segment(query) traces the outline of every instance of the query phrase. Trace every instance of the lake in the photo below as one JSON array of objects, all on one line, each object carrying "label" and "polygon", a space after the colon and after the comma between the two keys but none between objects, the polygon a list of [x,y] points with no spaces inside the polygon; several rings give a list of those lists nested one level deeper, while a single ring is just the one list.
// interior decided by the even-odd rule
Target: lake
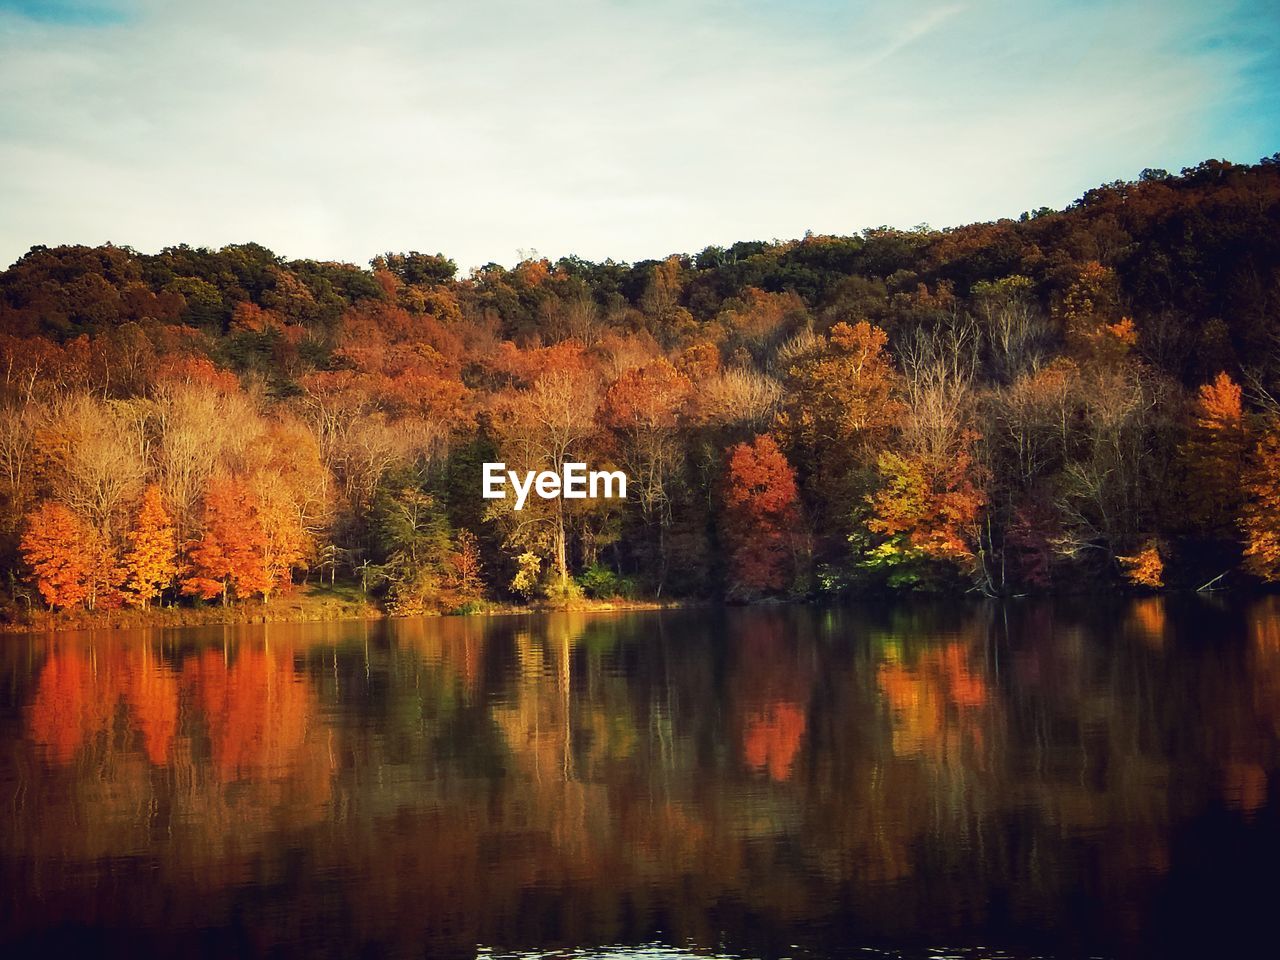
[{"label": "lake", "polygon": [[783,607],[245,626],[0,638],[0,955],[411,957],[966,957],[1229,955],[1252,938],[1274,935],[1280,859],[1280,598],[1209,598],[1038,603],[918,603],[818,609]]}]

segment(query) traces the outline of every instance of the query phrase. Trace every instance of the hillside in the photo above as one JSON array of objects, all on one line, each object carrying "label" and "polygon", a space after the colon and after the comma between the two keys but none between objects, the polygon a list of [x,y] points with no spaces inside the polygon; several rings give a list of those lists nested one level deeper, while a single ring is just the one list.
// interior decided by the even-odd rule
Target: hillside
[{"label": "hillside", "polygon": [[[907,588],[977,590],[994,595],[1117,584],[1144,589],[1275,582],[1280,568],[1280,155],[1251,166],[1216,162],[1097,187],[1067,209],[945,230],[868,229],[857,235],[747,242],[641,263],[527,260],[510,269],[491,264],[463,278],[444,254],[386,253],[364,266],[283,259],[257,244],[139,253],[125,247],[36,247],[0,275],[0,549],[11,615],[31,604],[70,608],[241,601],[272,596],[305,579],[357,582],[398,612],[468,609],[488,600],[631,596],[754,598],[844,595]],[[628,500],[531,500],[523,511],[480,497],[480,465],[501,460],[513,468],[558,470],[567,459],[624,470],[631,479]]]}]

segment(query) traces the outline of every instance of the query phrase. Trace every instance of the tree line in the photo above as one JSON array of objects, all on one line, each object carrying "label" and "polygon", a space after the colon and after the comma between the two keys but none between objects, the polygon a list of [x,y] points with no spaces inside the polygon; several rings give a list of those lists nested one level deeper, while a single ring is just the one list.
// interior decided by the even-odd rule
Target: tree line
[{"label": "tree line", "polygon": [[[1157,170],[1091,190],[1069,208],[945,230],[872,228],[857,235],[746,243],[633,264],[528,257],[510,270],[492,263],[463,277],[443,254],[387,253],[361,266],[284,259],[255,244],[141,254],[123,246],[34,248],[0,275],[0,546],[10,614],[37,602],[57,609],[262,600],[303,581],[354,581],[399,613],[474,609],[488,601],[630,596],[752,598],[834,596],[900,589],[975,590],[994,595],[1124,584],[1145,589],[1280,581],[1280,154],[1252,166],[1210,161],[1173,175]],[[561,472],[568,461],[626,470],[628,501],[483,501],[480,465],[497,459],[514,469]]]}]

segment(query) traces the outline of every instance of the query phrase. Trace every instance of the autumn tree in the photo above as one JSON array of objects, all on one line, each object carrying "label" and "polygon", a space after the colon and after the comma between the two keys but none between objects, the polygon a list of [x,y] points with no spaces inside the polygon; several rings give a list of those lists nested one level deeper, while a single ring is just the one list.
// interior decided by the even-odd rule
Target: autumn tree
[{"label": "autumn tree", "polygon": [[1159,543],[1148,540],[1137,553],[1131,556],[1116,557],[1124,570],[1127,581],[1134,586],[1152,589],[1158,589],[1164,585],[1164,560]]},{"label": "autumn tree", "polygon": [[36,493],[35,467],[40,457],[36,448],[36,432],[44,411],[37,404],[24,404],[20,406],[0,406],[0,533],[12,534],[26,514]]},{"label": "autumn tree", "polygon": [[805,478],[805,486],[823,530],[830,532],[838,543],[847,538],[859,493],[858,470],[870,466],[905,409],[899,398],[901,379],[890,359],[885,331],[864,321],[855,324],[837,323],[826,337],[796,337],[783,352],[792,358],[784,384],[782,408],[778,418],[779,428]]},{"label": "autumn tree", "polygon": [[244,447],[245,433],[255,425],[257,414],[237,391],[237,385],[218,378],[212,366],[185,365],[180,368],[171,366],[154,386],[151,425],[160,486],[180,544],[195,535],[200,526],[203,497],[214,474],[239,456]]},{"label": "autumn tree", "polygon": [[674,332],[685,322],[693,321],[688,312],[679,306],[683,283],[680,257],[672,256],[650,267],[649,278],[640,302],[641,308],[658,323],[659,329]]},{"label": "autumn tree", "polygon": [[974,285],[972,296],[981,325],[987,364],[998,383],[1012,383],[1022,375],[1037,370],[1048,351],[1051,335],[1050,326],[1035,300],[1032,280],[1026,276],[1014,275],[993,282],[983,281]]},{"label": "autumn tree", "polygon": [[783,386],[773,377],[753,369],[737,367],[717,371],[698,381],[695,393],[691,400],[690,420],[697,425],[748,434],[768,429],[772,424],[783,396]]},{"label": "autumn tree", "polygon": [[175,531],[165,507],[159,485],[153,484],[147,486],[132,526],[127,535],[128,547],[124,556],[125,582],[131,601],[147,609],[151,601],[162,593],[174,579],[177,573],[177,545]]},{"label": "autumn tree", "polygon": [[982,425],[987,447],[1004,484],[1020,496],[1041,487],[1067,460],[1075,445],[1081,391],[1079,369],[1073,361],[1059,358],[1032,372],[1022,375],[1011,384],[988,393],[982,405]]},{"label": "autumn tree", "polygon": [[378,538],[385,550],[385,570],[391,603],[396,612],[420,614],[434,609],[443,589],[450,544],[447,518],[435,497],[424,489],[421,477],[409,469],[390,476],[380,488],[374,504],[374,522]]},{"label": "autumn tree", "polygon": [[288,489],[275,474],[268,473],[255,478],[253,486],[253,511],[256,564],[250,568],[252,576],[241,581],[236,587],[239,593],[259,593],[265,602],[275,590],[290,586],[292,571],[304,565],[312,543],[303,526],[303,515]]},{"label": "autumn tree", "polygon": [[[509,393],[496,402],[491,424],[508,469],[523,471],[548,471],[561,475],[567,462],[586,462],[597,432],[596,413],[599,395],[597,378],[574,355],[566,355],[562,364],[539,375],[529,389]],[[554,566],[561,596],[570,593],[569,531],[573,520],[569,502],[561,496],[550,500],[530,496],[520,512],[514,511],[512,498],[494,501],[493,512],[506,524],[510,544],[549,558]]]},{"label": "autumn tree", "polygon": [[1095,261],[1089,261],[1082,266],[1058,308],[1057,317],[1063,328],[1068,348],[1077,359],[1084,363],[1112,364],[1123,360],[1137,343],[1137,332],[1132,319],[1124,315],[1121,308],[1119,283],[1114,270]]},{"label": "autumn tree", "polygon": [[1242,488],[1241,473],[1248,449],[1248,440],[1241,399],[1242,391],[1229,375],[1222,371],[1212,382],[1200,386],[1194,413],[1194,419],[1182,450],[1187,466],[1187,483],[1183,503],[1188,524],[1203,537],[1230,538],[1236,535]]},{"label": "autumn tree", "polygon": [[887,350],[888,338],[884,331],[865,322],[855,324],[837,323],[826,338],[814,338],[806,348],[796,350],[797,356],[786,373],[786,395],[780,421],[790,441],[810,454],[823,449],[846,458],[884,438],[903,410],[896,396],[899,379]]},{"label": "autumn tree", "polygon": [[966,574],[979,574],[980,520],[986,497],[974,479],[972,447],[977,435],[966,435],[951,457],[939,458],[923,453],[886,451],[878,460],[882,486],[868,498],[871,512],[865,526],[882,541],[869,551],[863,562],[870,569],[887,570],[891,586],[920,586],[933,580],[932,572],[947,565]]},{"label": "autumn tree", "polygon": [[1153,493],[1164,489],[1158,477],[1172,466],[1170,445],[1165,442],[1172,432],[1165,423],[1164,383],[1144,367],[1133,363],[1118,363],[1086,369],[1076,387],[1078,392],[1074,403],[1076,423],[1070,434],[1071,451],[1056,485],[1055,507],[1062,520],[1063,533],[1057,544],[1061,556],[1080,561],[1094,558],[1096,568],[1114,571],[1116,555],[1132,553],[1151,530],[1158,527],[1159,504]]},{"label": "autumn tree", "polygon": [[220,475],[214,478],[203,500],[202,535],[187,548],[188,567],[181,584],[182,594],[209,600],[219,597],[225,606],[234,590],[238,596],[248,596],[266,580],[255,540],[256,522],[252,492],[242,478]]},{"label": "autumn tree", "polygon": [[466,604],[480,599],[484,593],[483,567],[478,540],[471,531],[463,529],[458,531],[454,539],[454,548],[447,556],[446,561],[445,588],[459,604]]},{"label": "autumn tree", "polygon": [[29,516],[21,542],[23,557],[32,570],[37,588],[49,607],[67,609],[83,604],[89,599],[92,587],[92,570],[95,535],[92,528],[61,503],[45,501]]},{"label": "autumn tree", "polygon": [[975,418],[983,438],[977,452],[986,480],[987,507],[985,523],[992,587],[1001,592],[1013,586],[1045,588],[1050,582],[1056,554],[1054,544],[1062,538],[1061,515],[1054,501],[1062,469],[1078,445],[1080,397],[1079,368],[1071,361],[1061,357],[1022,375],[1011,383],[978,394]]},{"label": "autumn tree", "polygon": [[[985,472],[974,453],[982,437],[975,426],[974,382],[978,366],[979,337],[977,328],[969,321],[952,321],[934,328],[917,328],[902,346],[904,411],[895,445],[877,458],[878,486],[865,500],[870,512],[864,525],[879,541],[860,558],[865,569],[886,571],[891,586],[919,586],[956,573],[979,575],[989,589],[992,581],[983,561],[988,551],[980,523],[986,503]],[[864,540],[855,534],[852,541],[859,546]]]},{"label": "autumn tree", "polygon": [[728,591],[730,596],[749,597],[785,591],[796,574],[796,540],[800,516],[795,473],[772,436],[763,433],[752,442],[739,444],[730,451],[724,485],[723,537],[727,547]]},{"label": "autumn tree", "polygon": [[659,358],[651,363],[625,372],[605,392],[599,415],[601,423],[612,434],[620,461],[629,478],[629,489],[634,488],[644,524],[658,532],[656,588],[661,592],[666,572],[666,535],[672,519],[670,484],[681,463],[683,450],[678,431],[683,406],[693,391],[691,382],[666,360]]},{"label": "autumn tree", "polygon": [[73,394],[52,405],[47,422],[37,435],[38,446],[43,459],[46,482],[56,498],[93,526],[102,539],[109,541],[117,536],[128,508],[141,492],[147,461],[146,405],[131,401],[103,401],[87,394]]},{"label": "autumn tree", "polygon": [[1280,581],[1280,423],[1273,420],[1259,438],[1249,459],[1244,479],[1244,500],[1241,522],[1245,543],[1245,566],[1248,571],[1268,582]]}]

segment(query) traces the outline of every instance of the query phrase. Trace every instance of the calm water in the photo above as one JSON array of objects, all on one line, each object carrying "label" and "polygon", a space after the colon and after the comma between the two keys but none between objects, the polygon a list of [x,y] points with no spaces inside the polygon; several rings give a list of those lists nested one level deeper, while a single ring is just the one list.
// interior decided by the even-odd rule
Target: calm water
[{"label": "calm water", "polygon": [[1280,597],[1253,601],[1150,600],[1111,604],[698,611],[252,627],[0,639],[0,956],[82,949],[95,955],[779,957],[1227,955],[1278,927],[1280,881]]}]

